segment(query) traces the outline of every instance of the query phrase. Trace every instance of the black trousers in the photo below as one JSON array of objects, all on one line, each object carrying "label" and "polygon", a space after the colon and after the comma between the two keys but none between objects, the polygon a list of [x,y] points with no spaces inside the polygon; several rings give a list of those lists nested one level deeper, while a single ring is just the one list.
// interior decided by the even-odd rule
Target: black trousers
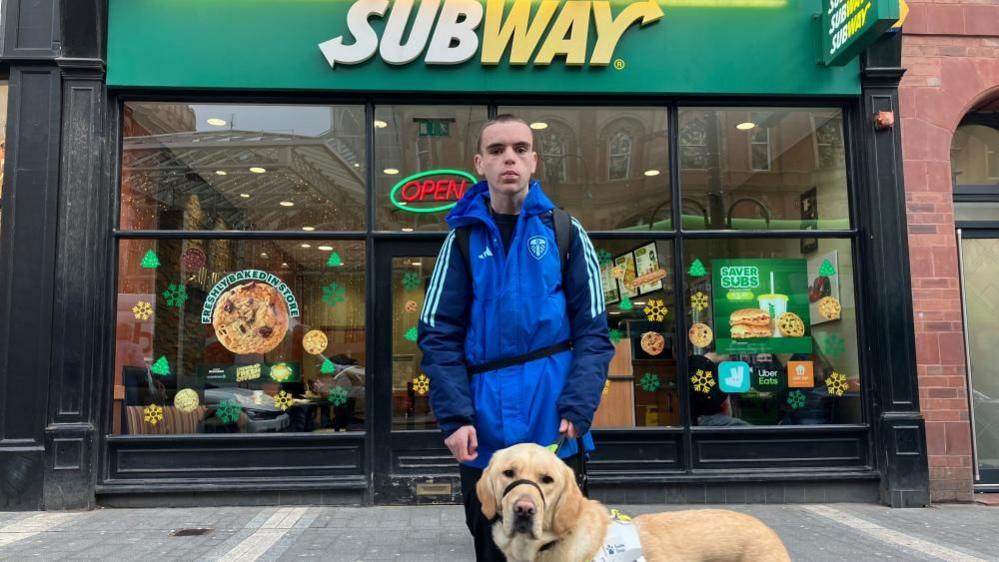
[{"label": "black trousers", "polygon": [[[476,493],[476,485],[482,475],[483,470],[459,465],[460,472],[461,488],[466,518],[466,524],[473,537],[475,553],[477,562],[501,562],[506,560],[504,555],[495,545],[492,539],[491,522],[482,514],[481,503]],[[571,467],[576,467],[576,455],[563,460]]]}]

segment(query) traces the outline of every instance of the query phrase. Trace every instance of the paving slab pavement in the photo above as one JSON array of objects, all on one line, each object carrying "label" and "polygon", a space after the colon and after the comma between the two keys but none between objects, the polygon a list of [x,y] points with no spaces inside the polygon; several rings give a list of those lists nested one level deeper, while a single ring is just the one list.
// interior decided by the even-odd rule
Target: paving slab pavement
[{"label": "paving slab pavement", "polygon": [[[471,540],[464,525],[461,506],[390,507],[241,507],[102,509],[86,512],[56,512],[22,513],[0,512],[0,560],[184,560],[293,561],[307,559],[350,562],[383,560],[426,561],[472,561]],[[999,560],[999,508],[968,504],[899,510],[871,504],[810,504],[776,505],[750,504],[718,506],[755,515],[773,528],[785,542],[794,560],[824,562],[881,560],[978,562]],[[615,506],[632,515],[691,508],[687,506]],[[208,529],[202,534],[172,536],[180,529]],[[711,540],[711,537],[694,537],[690,540]]]}]

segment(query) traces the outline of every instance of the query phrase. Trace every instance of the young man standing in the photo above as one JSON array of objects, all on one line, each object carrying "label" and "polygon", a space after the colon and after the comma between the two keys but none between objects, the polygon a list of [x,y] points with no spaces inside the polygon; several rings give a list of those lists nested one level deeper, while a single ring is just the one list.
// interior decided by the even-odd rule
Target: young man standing
[{"label": "young man standing", "polygon": [[[553,444],[562,433],[568,437],[558,455],[564,459],[577,454],[576,437],[582,436],[588,451],[593,447],[588,430],[600,399],[614,349],[609,340],[605,307],[596,251],[577,220],[563,221],[533,176],[539,159],[533,148],[533,133],[525,121],[511,115],[501,115],[483,125],[474,162],[478,176],[486,178],[469,188],[446,219],[452,229],[439,254],[419,322],[419,345],[423,352],[422,370],[431,379],[430,400],[448,448],[459,463],[467,524],[474,537],[477,560],[502,560],[475,493],[475,485],[494,451],[519,443]],[[560,223],[570,232],[556,234]]]}]

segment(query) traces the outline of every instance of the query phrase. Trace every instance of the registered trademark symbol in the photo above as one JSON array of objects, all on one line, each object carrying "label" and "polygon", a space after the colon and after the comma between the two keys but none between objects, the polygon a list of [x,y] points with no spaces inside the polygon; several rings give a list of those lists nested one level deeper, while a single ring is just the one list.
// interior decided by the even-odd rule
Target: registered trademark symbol
[{"label": "registered trademark symbol", "polygon": [[626,65],[624,60],[619,58],[614,61],[614,68],[619,71],[624,69]]}]

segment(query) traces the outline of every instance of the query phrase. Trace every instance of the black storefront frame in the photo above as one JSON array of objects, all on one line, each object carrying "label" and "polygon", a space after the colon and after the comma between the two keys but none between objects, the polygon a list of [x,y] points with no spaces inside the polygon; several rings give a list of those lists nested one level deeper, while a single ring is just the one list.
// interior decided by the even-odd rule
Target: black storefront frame
[{"label": "black storefront frame", "polygon": [[[540,96],[419,96],[403,99],[396,95],[328,95],[227,92],[149,92],[124,90],[112,94],[107,126],[116,141],[112,169],[113,215],[116,226],[120,218],[121,125],[125,102],[232,104],[281,104],[364,105],[366,144],[366,230],[345,232],[259,231],[113,231],[108,263],[117,264],[118,241],[130,239],[194,239],[365,240],[368,277],[365,300],[367,369],[378,365],[375,349],[378,343],[377,263],[385,248],[440,244],[447,231],[406,233],[376,229],[374,108],[381,105],[486,105],[489,116],[494,116],[501,101],[503,107],[655,107],[667,110],[672,231],[593,231],[593,240],[632,239],[671,240],[675,271],[683,271],[683,240],[836,238],[850,241],[854,269],[858,350],[868,349],[864,336],[867,319],[863,306],[866,275],[860,249],[861,217],[857,208],[861,144],[855,131],[860,105],[856,98],[634,97],[575,96],[569,99]],[[738,501],[760,493],[790,501],[807,496],[828,498],[829,479],[845,485],[836,492],[857,500],[879,476],[872,427],[873,408],[866,351],[857,353],[862,380],[861,399],[864,423],[852,425],[776,426],[722,429],[690,426],[687,385],[680,385],[682,427],[602,429],[594,432],[602,451],[590,461],[595,492],[610,499],[657,501],[664,492],[666,501]],[[681,108],[744,108],[836,108],[842,111],[850,229],[830,231],[686,231],[679,228],[681,215],[678,114]],[[216,471],[222,478],[195,478],[198,469],[142,471],[156,454],[163,459],[184,452],[203,456],[213,468],[219,457],[249,447],[267,455],[291,448],[330,455],[329,448],[350,449],[354,465],[339,476],[294,478],[265,487],[278,503],[293,497],[322,501],[371,504],[380,496],[398,501],[402,496],[385,495],[377,473],[394,469],[375,459],[377,447],[389,442],[391,429],[378,429],[378,416],[391,415],[391,404],[379,404],[369,383],[365,431],[346,435],[231,435],[109,436],[111,407],[102,407],[100,477],[96,490],[111,504],[144,503],[146,494],[199,493],[202,497],[216,493],[237,493],[242,489],[261,489],[261,483]],[[791,458],[746,460],[746,454],[733,454],[740,442],[751,448],[763,444],[790,451],[809,446],[819,449],[841,445],[856,455],[797,461]],[[674,339],[683,345],[677,351],[677,376],[687,371],[685,324],[674,320]],[[428,479],[432,483],[453,481],[457,471],[443,471],[402,481],[412,485]],[[113,356],[108,356],[104,380],[98,386],[102,402],[111,395]],[[682,275],[674,275],[674,310],[685,310]],[[659,446],[659,453],[673,452],[673,459],[637,458],[626,451],[644,451]],[[114,305],[108,302],[104,338],[114,341]],[[695,452],[707,448],[730,454],[719,458],[695,457]],[[117,275],[111,278],[107,293],[115,299]],[[815,482],[815,486],[781,485],[785,482]],[[455,500],[454,494],[426,501]],[[422,501],[404,493],[407,501]],[[740,468],[723,468],[740,462]],[[130,468],[120,472],[123,461]]]}]

